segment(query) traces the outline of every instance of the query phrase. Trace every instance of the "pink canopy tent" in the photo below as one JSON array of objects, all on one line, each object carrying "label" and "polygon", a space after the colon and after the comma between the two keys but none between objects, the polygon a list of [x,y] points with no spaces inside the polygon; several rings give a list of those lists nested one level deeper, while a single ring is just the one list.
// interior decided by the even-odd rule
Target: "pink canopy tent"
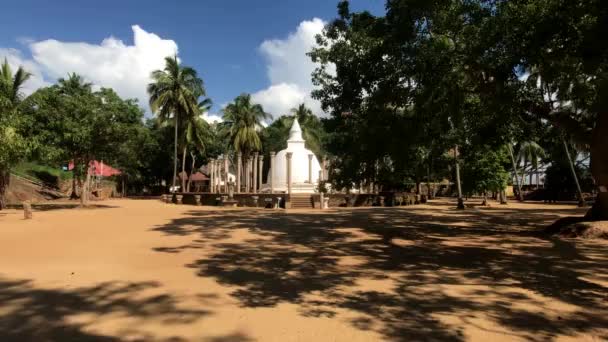
[{"label": "pink canopy tent", "polygon": [[[95,160],[90,162],[89,167],[89,171],[93,176],[97,176],[108,177],[121,174],[121,171],[101,162]],[[74,163],[70,162],[67,169],[72,170],[74,167]]]}]

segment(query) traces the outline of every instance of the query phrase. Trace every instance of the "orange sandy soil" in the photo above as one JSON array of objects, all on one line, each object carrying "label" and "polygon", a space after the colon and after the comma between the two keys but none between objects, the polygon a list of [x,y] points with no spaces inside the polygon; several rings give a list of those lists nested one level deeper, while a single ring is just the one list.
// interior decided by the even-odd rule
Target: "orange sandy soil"
[{"label": "orange sandy soil", "polygon": [[572,240],[550,239],[534,232],[563,215],[582,215],[585,210],[563,205],[517,204],[454,211],[453,204],[438,201],[425,205],[396,208],[344,208],[326,211],[282,211],[231,209],[168,205],[155,200],[107,200],[94,209],[59,209],[34,212],[34,220],[24,221],[20,211],[11,210],[0,212],[0,341],[363,341],[468,340],[487,341],[608,340],[608,243],[604,240]]}]

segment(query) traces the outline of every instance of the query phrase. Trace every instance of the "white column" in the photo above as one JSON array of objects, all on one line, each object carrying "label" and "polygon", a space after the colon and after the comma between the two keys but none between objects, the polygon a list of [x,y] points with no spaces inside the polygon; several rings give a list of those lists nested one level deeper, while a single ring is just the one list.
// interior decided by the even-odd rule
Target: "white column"
[{"label": "white column", "polygon": [[257,193],[257,184],[258,164],[258,152],[254,152],[253,163],[253,187],[253,193]]},{"label": "white column", "polygon": [[309,154],[308,157],[308,181],[311,185],[312,183],[312,164],[313,154]]},{"label": "white column", "polygon": [[245,171],[246,183],[246,193],[250,193],[251,189],[250,185],[251,183],[250,171],[251,167],[251,157],[248,157],[247,159]]},{"label": "white column", "polygon": [[262,174],[263,176],[263,158],[264,158],[262,154],[259,155],[258,165],[259,163],[258,178],[258,188],[261,189],[262,187],[262,183],[263,179]]},{"label": "white column", "polygon": [[275,162],[275,152],[270,152],[270,167],[269,174],[270,180],[269,178],[270,188],[270,192],[271,194],[274,193],[274,178],[275,178],[273,174],[274,174],[275,166],[274,168]]},{"label": "white column", "polygon": [[241,189],[241,185],[242,161],[242,154],[243,153],[239,152],[237,154],[237,162],[236,181],[236,193],[240,193]]},{"label": "white column", "polygon": [[228,157],[225,157],[224,160],[224,174],[225,172],[224,179],[224,193],[228,193],[228,189],[229,173],[229,162]]},{"label": "white column", "polygon": [[292,181],[291,168],[292,152],[288,152],[286,153],[287,173],[287,192],[290,196],[292,192]]},{"label": "white column", "polygon": [[211,159],[209,164],[210,182],[210,192],[213,193],[215,192],[215,173],[214,175],[215,160],[213,159]]}]

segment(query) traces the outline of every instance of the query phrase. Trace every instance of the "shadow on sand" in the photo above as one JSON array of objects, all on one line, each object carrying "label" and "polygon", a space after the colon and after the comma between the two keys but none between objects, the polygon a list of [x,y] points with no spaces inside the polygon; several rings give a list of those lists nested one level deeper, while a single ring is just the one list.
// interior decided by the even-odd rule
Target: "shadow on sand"
[{"label": "shadow on sand", "polygon": [[97,285],[93,287],[77,288],[69,290],[57,289],[42,289],[34,287],[30,280],[6,280],[0,276],[0,341],[6,342],[11,341],[63,341],[106,342],[123,341],[130,336],[136,336],[135,340],[129,337],[128,341],[182,341],[181,338],[158,339],[153,336],[138,333],[135,327],[116,336],[106,336],[87,331],[87,324],[77,323],[72,318],[79,315],[93,316],[97,319],[120,316],[142,319],[149,318],[160,319],[165,324],[185,324],[211,314],[211,311],[186,309],[178,307],[178,299],[167,294],[155,295],[143,295],[143,291],[158,288],[159,284],[153,282],[127,283],[110,282]]},{"label": "shadow on sand", "polygon": [[[161,246],[154,249],[158,252],[175,253],[198,248],[206,256],[186,265],[203,277],[212,277],[220,283],[238,287],[231,295],[244,307],[270,307],[283,303],[299,304],[302,316],[334,317],[340,309],[351,309],[361,315],[351,322],[357,329],[377,331],[389,340],[464,340],[464,329],[457,327],[471,323],[481,313],[493,321],[503,334],[513,334],[531,340],[546,340],[558,335],[589,333],[607,339],[608,316],[607,299],[608,288],[588,279],[594,277],[606,283],[608,279],[605,269],[608,259],[605,245],[578,245],[573,242],[548,238],[537,232],[560,215],[577,215],[580,211],[565,208],[543,209],[511,209],[504,207],[461,211],[430,207],[340,209],[323,212],[280,212],[257,210],[193,210],[184,217],[153,229],[168,235],[192,236],[192,243],[180,246]],[[552,300],[574,305],[577,309],[567,314],[554,315],[543,307]],[[371,280],[390,284],[388,289],[360,286]],[[439,316],[455,316],[463,322],[453,325],[446,325]],[[242,241],[229,240],[235,232],[244,230],[248,233]],[[533,307],[525,308],[512,303],[527,303]],[[476,326],[482,330],[491,328]]]}]

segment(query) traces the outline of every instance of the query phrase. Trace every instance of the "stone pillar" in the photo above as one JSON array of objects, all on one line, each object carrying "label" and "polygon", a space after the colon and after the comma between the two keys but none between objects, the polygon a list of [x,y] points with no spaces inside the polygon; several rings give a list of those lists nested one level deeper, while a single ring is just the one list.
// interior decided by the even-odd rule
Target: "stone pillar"
[{"label": "stone pillar", "polygon": [[258,178],[258,188],[261,189],[262,187],[262,183],[263,179],[262,174],[263,176],[263,158],[264,158],[262,154],[259,155],[259,160],[258,165],[259,163]]},{"label": "stone pillar", "polygon": [[326,164],[326,159],[324,156],[322,159],[321,169],[323,173],[323,180],[325,180],[327,179]]},{"label": "stone pillar", "polygon": [[291,208],[291,201],[292,185],[291,168],[292,152],[288,152],[286,153],[287,173],[287,193],[286,197],[285,206],[286,210]]},{"label": "stone pillar", "polygon": [[253,187],[253,193],[257,193],[257,186],[258,164],[258,152],[254,152],[253,163],[253,183],[252,181]]},{"label": "stone pillar", "polygon": [[292,167],[291,162],[293,153],[292,152],[288,152],[286,153],[287,173],[287,192],[290,196],[292,192],[292,188],[291,165]]},{"label": "stone pillar", "polygon": [[208,167],[210,179],[209,189],[210,193],[214,193],[214,184],[215,180],[214,171],[214,161],[215,160],[211,159],[208,165]]},{"label": "stone pillar", "polygon": [[217,159],[219,160],[216,160],[215,170],[216,186],[215,184],[216,193],[221,193],[221,161],[222,163],[221,159]]},{"label": "stone pillar", "polygon": [[274,193],[274,175],[275,166],[274,168],[275,162],[275,152],[270,152],[270,165],[269,176],[270,192],[271,194]]},{"label": "stone pillar", "polygon": [[227,157],[225,157],[224,160],[224,193],[228,193],[229,191],[228,187],[229,179],[229,161]]},{"label": "stone pillar", "polygon": [[250,180],[251,182],[250,173],[250,169],[251,159],[252,158],[248,157],[246,162],[245,173],[245,179],[246,177],[245,186],[245,192],[248,193],[250,192]]},{"label": "stone pillar", "polygon": [[236,181],[236,193],[240,193],[241,191],[241,186],[242,166],[242,154],[243,153],[239,152],[237,154],[237,162]]},{"label": "stone pillar", "polygon": [[312,164],[313,154],[309,154],[308,157],[308,183],[312,184]]}]

